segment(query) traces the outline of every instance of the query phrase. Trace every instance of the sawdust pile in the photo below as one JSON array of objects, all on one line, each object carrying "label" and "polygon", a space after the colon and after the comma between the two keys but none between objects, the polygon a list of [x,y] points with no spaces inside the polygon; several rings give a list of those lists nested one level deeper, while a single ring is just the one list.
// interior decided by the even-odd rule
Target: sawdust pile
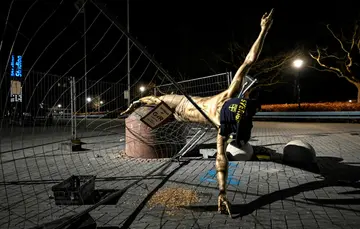
[{"label": "sawdust pile", "polygon": [[200,201],[200,197],[199,199],[198,194],[195,190],[180,188],[181,187],[176,187],[171,188],[166,188],[155,193],[148,203],[150,209],[156,206],[161,206],[166,208],[166,213],[170,215],[174,215],[176,211],[180,210],[181,205],[182,206],[188,206],[192,204],[197,203]]},{"label": "sawdust pile", "polygon": [[148,163],[151,162],[165,162],[171,160],[171,158],[139,158],[131,157],[126,154],[125,150],[120,150],[118,155],[115,156],[115,158],[132,161]]}]

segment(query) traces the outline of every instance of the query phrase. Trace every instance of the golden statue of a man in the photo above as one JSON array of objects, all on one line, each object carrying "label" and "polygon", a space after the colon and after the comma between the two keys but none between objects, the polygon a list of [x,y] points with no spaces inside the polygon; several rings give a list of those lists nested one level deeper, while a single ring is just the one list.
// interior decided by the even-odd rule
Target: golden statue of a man
[{"label": "golden statue of a man", "polygon": [[[226,210],[231,214],[229,204],[226,193],[226,184],[228,169],[228,160],[226,154],[227,141],[232,133],[236,133],[235,137],[238,147],[246,143],[250,138],[252,126],[252,118],[255,114],[258,106],[250,100],[246,99],[236,98],[241,88],[243,79],[247,74],[260,55],[265,38],[272,24],[273,9],[269,13],[265,13],[261,19],[261,31],[242,64],[237,71],[228,89],[214,96],[206,97],[191,96],[192,100],[200,107],[213,123],[218,127],[216,165],[218,185],[219,185],[218,208],[220,212]],[[156,105],[163,101],[173,110],[176,120],[184,122],[192,122],[208,124],[209,122],[190,102],[184,95],[170,94],[172,95],[154,96],[148,96],[141,98],[133,103],[123,114],[132,112],[137,106],[137,104],[144,105]]]}]

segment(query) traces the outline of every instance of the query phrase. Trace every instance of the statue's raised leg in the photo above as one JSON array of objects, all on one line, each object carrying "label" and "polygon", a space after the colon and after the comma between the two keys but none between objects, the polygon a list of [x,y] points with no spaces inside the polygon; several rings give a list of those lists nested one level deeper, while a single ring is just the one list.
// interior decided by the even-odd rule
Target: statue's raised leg
[{"label": "statue's raised leg", "polygon": [[143,97],[136,101],[132,102],[128,109],[121,113],[121,115],[131,113],[139,107],[144,105],[149,106],[155,106],[162,102],[166,103],[171,109],[175,109],[178,105],[183,99],[186,99],[185,96],[181,95],[172,94],[170,95],[165,95],[157,97],[158,96],[149,96]]},{"label": "statue's raised leg", "polygon": [[161,101],[158,97],[154,96],[147,96],[145,97],[139,99],[139,100],[132,102],[128,108],[123,112],[120,114],[122,115],[131,113],[139,107],[144,105],[148,105],[148,106],[152,105],[156,105],[160,103]]}]

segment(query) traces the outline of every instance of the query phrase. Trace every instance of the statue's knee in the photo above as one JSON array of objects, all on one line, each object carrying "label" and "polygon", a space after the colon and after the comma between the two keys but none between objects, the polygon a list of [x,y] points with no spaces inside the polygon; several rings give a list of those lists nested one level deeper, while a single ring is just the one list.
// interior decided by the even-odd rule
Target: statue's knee
[{"label": "statue's knee", "polygon": [[220,169],[222,170],[226,168],[227,168],[228,164],[228,161],[226,157],[224,156],[222,157],[217,157],[216,162],[216,166],[217,170],[221,170]]}]

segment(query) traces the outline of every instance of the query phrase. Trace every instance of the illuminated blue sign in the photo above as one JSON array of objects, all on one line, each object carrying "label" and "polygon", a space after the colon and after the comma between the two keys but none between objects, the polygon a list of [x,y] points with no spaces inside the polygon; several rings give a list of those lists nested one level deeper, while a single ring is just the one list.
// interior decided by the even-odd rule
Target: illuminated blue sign
[{"label": "illuminated blue sign", "polygon": [[22,56],[18,55],[19,56],[12,55],[11,58],[11,64],[10,62],[11,68],[10,73],[11,77],[22,77]]}]

